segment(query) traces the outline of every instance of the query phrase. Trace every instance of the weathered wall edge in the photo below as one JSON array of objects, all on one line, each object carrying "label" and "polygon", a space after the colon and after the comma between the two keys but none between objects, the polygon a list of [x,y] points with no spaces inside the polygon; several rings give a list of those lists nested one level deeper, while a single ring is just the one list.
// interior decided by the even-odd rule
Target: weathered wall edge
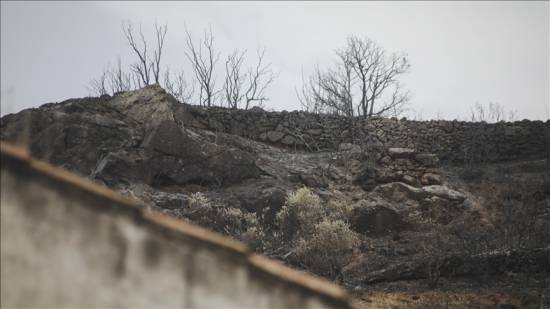
[{"label": "weathered wall edge", "polygon": [[314,294],[331,303],[337,304],[342,307],[350,307],[350,299],[348,294],[339,287],[325,280],[289,268],[279,263],[253,253],[243,244],[230,238],[220,235],[205,229],[145,208],[142,202],[121,195],[107,188],[62,169],[32,158],[27,150],[0,141],[0,151],[3,168],[23,168],[29,173],[43,178],[48,181],[69,185],[82,192],[105,201],[102,206],[129,216],[140,223],[168,234],[173,237],[212,246],[225,251],[231,256],[241,260],[253,271],[258,273],[286,283],[297,288]]}]

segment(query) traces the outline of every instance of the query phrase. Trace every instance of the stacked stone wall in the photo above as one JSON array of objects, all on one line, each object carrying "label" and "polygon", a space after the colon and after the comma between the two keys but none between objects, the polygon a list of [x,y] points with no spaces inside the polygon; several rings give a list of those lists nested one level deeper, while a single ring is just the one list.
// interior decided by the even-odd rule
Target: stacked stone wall
[{"label": "stacked stone wall", "polygon": [[550,121],[524,121],[494,123],[455,121],[415,121],[393,118],[375,118],[367,120],[360,118],[349,119],[333,115],[321,115],[298,111],[290,112],[268,112],[260,109],[244,110],[234,110],[220,107],[208,108],[185,105],[186,116],[183,122],[192,127],[233,134],[284,147],[312,151],[337,149],[347,143],[387,148],[392,147],[402,147],[413,148],[420,152],[428,152],[438,154],[443,161],[459,162],[473,158],[488,161],[502,161],[522,159],[545,158],[550,156]]}]

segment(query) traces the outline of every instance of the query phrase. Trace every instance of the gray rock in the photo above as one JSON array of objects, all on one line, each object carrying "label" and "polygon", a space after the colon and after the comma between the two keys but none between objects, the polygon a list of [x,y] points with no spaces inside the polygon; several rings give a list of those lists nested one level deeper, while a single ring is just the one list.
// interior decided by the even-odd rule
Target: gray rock
[{"label": "gray rock", "polygon": [[384,184],[377,186],[374,190],[374,192],[388,199],[396,201],[404,201],[408,199],[416,201],[420,201],[431,196],[436,196],[451,201],[459,203],[463,202],[466,198],[465,195],[459,192],[442,185],[434,185],[417,188],[401,182],[393,182],[391,183]]},{"label": "gray rock", "polygon": [[305,186],[315,188],[324,188],[328,187],[328,185],[327,181],[323,177],[313,174],[300,174],[300,177],[299,175],[300,180]]},{"label": "gray rock", "polygon": [[340,145],[339,143],[338,149],[339,151],[356,152],[361,152],[361,147],[357,145],[350,143],[341,143]]},{"label": "gray rock", "polygon": [[442,198],[452,201],[458,202],[458,203],[462,202],[466,199],[465,195],[460,192],[451,189],[445,186],[439,185],[432,185],[430,186],[426,186],[421,189],[429,195],[431,195],[436,196]]},{"label": "gray rock", "polygon": [[283,132],[275,131],[269,131],[266,136],[269,141],[272,142],[278,142],[283,138],[285,134]]},{"label": "gray rock", "polygon": [[414,186],[418,186],[419,184],[418,180],[414,177],[410,175],[403,175],[402,180],[405,183]]},{"label": "gray rock", "polygon": [[438,185],[442,184],[442,181],[441,176],[433,173],[427,173],[423,175],[422,174],[421,183],[424,185]]},{"label": "gray rock", "polygon": [[433,154],[425,153],[421,153],[423,154],[418,154],[415,156],[415,160],[421,164],[427,167],[438,167],[439,165],[439,159],[437,155]]},{"label": "gray rock", "polygon": [[417,152],[413,149],[409,148],[389,148],[388,150],[388,154],[393,158],[412,158],[416,153]]},{"label": "gray rock", "polygon": [[263,216],[265,222],[269,224],[273,223],[277,212],[282,208],[285,202],[287,194],[287,190],[276,183],[268,182],[262,183],[254,183],[246,184],[229,189],[222,196],[223,202],[234,207],[243,209],[249,212],[253,212]]},{"label": "gray rock", "polygon": [[390,163],[391,161],[391,157],[387,156],[384,156],[380,161],[381,164],[386,164],[386,165]]},{"label": "gray rock", "polygon": [[370,205],[365,201],[359,203],[353,210],[350,221],[352,229],[359,233],[362,233],[373,236],[387,234],[396,231],[402,230],[404,225],[401,216],[393,209],[387,205]]},{"label": "gray rock", "polygon": [[421,200],[427,196],[426,192],[419,188],[414,187],[410,185],[400,182],[392,182],[390,183],[384,184],[377,186],[374,190],[374,192],[387,199],[395,201],[400,201],[413,200],[417,201]]},{"label": "gray rock", "polygon": [[307,133],[311,135],[316,136],[321,135],[323,133],[322,129],[311,129],[307,130]]},{"label": "gray rock", "polygon": [[289,135],[287,135],[282,139],[281,143],[288,146],[296,144],[296,139],[293,137]]}]

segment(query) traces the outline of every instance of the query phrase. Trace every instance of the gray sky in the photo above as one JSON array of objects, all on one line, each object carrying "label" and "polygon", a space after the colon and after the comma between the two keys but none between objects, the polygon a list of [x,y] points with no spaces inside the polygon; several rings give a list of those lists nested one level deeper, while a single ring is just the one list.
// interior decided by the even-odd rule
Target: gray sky
[{"label": "gray sky", "polygon": [[121,31],[121,23],[126,20],[143,24],[144,30],[150,30],[155,21],[168,24],[164,64],[174,69],[185,68],[191,74],[184,53],[184,24],[198,36],[204,27],[212,26],[216,45],[223,55],[236,48],[249,50],[251,57],[259,46],[267,49],[266,58],[280,75],[268,90],[267,108],[292,110],[300,108],[294,88],[301,85],[301,72],[310,73],[315,64],[329,64],[334,58],[334,49],[341,47],[349,34],[371,37],[389,51],[406,52],[412,65],[411,72],[402,80],[413,95],[410,116],[417,114],[425,118],[466,118],[471,105],[477,103],[499,102],[509,110],[517,110],[517,118],[548,119],[550,106],[550,47],[549,2],[234,2],[11,2],[1,1],[1,113],[6,114],[45,103],[89,95],[87,86],[91,78],[97,77],[108,63],[114,63],[119,55],[126,66],[133,60]]}]

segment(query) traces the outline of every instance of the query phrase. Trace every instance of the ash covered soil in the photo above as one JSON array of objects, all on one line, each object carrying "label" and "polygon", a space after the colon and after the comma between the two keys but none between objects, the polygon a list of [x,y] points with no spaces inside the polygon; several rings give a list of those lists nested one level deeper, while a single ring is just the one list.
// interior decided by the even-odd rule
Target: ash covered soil
[{"label": "ash covered soil", "polygon": [[[534,160],[459,164],[440,161],[436,154],[417,152],[413,149],[385,147],[363,143],[340,143],[337,148],[314,151],[256,141],[239,136],[205,129],[194,116],[189,106],[178,102],[158,86],[150,86],[139,90],[95,98],[72,99],[1,117],[1,140],[28,145],[33,156],[75,172],[122,193],[143,200],[151,208],[198,224],[244,241],[254,250],[291,266],[332,280],[348,289],[356,298],[358,304],[374,307],[409,307],[444,306],[493,307],[503,305],[538,308],[550,302],[550,158],[543,156]],[[265,113],[260,109],[252,109],[249,113]]]}]

